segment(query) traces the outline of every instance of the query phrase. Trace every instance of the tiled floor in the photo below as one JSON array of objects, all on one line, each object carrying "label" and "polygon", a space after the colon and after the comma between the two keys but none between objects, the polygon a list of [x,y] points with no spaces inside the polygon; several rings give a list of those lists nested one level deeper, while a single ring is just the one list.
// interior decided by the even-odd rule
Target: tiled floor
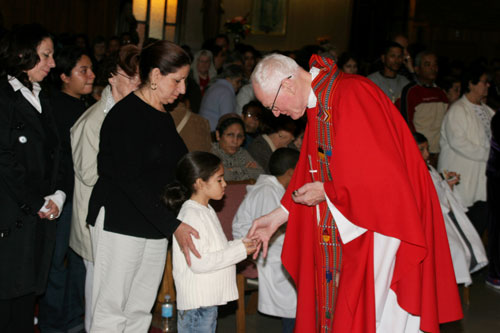
[{"label": "tiled floor", "polygon": [[[500,291],[489,288],[484,284],[485,270],[484,270],[473,275],[474,282],[470,288],[470,306],[464,308],[464,317],[461,321],[445,324],[441,328],[442,332],[447,333],[500,333]],[[267,316],[258,313],[246,316],[246,333],[252,333],[281,332],[281,323],[279,319]],[[234,333],[236,329],[235,314],[235,302],[220,308],[219,313],[217,333]]]}]

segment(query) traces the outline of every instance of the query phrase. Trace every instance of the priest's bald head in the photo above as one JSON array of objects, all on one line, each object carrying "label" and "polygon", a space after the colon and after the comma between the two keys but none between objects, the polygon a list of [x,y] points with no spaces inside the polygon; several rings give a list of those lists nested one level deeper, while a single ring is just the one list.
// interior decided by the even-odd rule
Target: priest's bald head
[{"label": "priest's bald head", "polygon": [[300,118],[304,113],[307,107],[309,95],[311,91],[311,83],[312,79],[311,74],[302,69],[292,58],[278,54],[272,54],[263,58],[257,65],[252,73],[251,78],[253,89],[258,100],[277,117],[281,114],[287,115],[294,119]]}]

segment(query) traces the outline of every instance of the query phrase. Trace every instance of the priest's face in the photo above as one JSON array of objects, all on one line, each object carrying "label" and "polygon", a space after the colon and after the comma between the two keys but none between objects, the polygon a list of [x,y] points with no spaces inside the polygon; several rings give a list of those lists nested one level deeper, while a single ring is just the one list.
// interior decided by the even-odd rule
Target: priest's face
[{"label": "priest's face", "polygon": [[307,106],[307,98],[303,96],[308,96],[307,92],[301,90],[305,90],[300,88],[298,82],[294,82],[291,78],[282,79],[281,86],[273,91],[265,91],[257,84],[253,83],[255,95],[262,104],[277,117],[281,114],[289,116],[295,120],[303,116]]}]

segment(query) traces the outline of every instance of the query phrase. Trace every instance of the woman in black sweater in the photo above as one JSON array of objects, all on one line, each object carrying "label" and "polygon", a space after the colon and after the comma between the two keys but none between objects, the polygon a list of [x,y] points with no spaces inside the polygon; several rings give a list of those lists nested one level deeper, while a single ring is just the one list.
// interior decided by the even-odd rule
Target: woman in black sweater
[{"label": "woman in black sweater", "polygon": [[165,207],[160,199],[164,186],[173,181],[177,162],[188,150],[176,130],[172,117],[164,110],[164,105],[174,102],[178,95],[185,93],[185,81],[189,71],[190,59],[186,52],[172,42],[160,41],[147,47],[141,52],[139,70],[142,84],[138,90],[124,98],[111,109],[102,126],[98,159],[99,180],[94,187],[90,201],[87,221],[91,226],[91,235],[94,251],[94,286],[92,303],[93,315],[91,330],[107,332],[120,331],[147,332],[151,321],[151,311],[163,272],[167,248],[167,238],[174,234],[187,253],[189,248],[199,256],[191,241],[191,235],[197,236],[197,231],[176,219],[176,215]]}]

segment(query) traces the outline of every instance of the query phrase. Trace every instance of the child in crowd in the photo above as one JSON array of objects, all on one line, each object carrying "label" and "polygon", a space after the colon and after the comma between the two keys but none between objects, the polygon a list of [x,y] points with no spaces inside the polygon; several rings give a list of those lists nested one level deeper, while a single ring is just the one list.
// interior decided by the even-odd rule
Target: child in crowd
[{"label": "child in crowd", "polygon": [[217,319],[217,306],[239,298],[236,283],[236,264],[257,250],[255,242],[245,239],[240,239],[228,242],[225,236],[221,225],[213,208],[208,204],[209,200],[219,200],[223,198],[226,185],[224,178],[224,170],[221,160],[213,154],[204,152],[191,152],[184,156],[178,163],[176,171],[176,182],[167,186],[164,196],[165,203],[172,211],[179,211],[178,219],[194,227],[199,232],[199,239],[192,239],[202,258],[191,257],[191,266],[187,265],[185,258],[175,238],[173,240],[173,275],[177,292],[177,307],[178,311],[177,326],[179,333],[186,332],[215,332]]},{"label": "child in crowd", "polygon": [[476,230],[466,215],[467,208],[463,205],[457,192],[453,190],[454,185],[460,181],[460,176],[454,172],[445,172],[444,176],[440,175],[435,168],[428,164],[429,155],[428,146],[428,142],[425,136],[419,133],[414,133],[414,136],[422,155],[428,166],[441,206],[446,228],[457,284],[471,285],[472,281],[470,274],[487,265],[488,261],[486,256],[484,247]]},{"label": "child in crowd", "polygon": [[[260,175],[255,185],[247,186],[247,193],[233,220],[233,236],[237,238],[244,237],[248,232],[254,220],[272,211],[278,207],[292,176],[300,155],[299,151],[289,148],[278,148],[271,156],[268,167],[271,174]],[[294,330],[297,300],[297,295],[293,281],[283,266],[281,260],[281,255],[285,234],[285,228],[281,227],[274,235],[269,242],[268,256],[264,259],[260,257],[257,261],[257,265],[259,277],[259,291],[258,310],[264,314],[281,317],[283,325],[282,333],[290,333]]]}]

